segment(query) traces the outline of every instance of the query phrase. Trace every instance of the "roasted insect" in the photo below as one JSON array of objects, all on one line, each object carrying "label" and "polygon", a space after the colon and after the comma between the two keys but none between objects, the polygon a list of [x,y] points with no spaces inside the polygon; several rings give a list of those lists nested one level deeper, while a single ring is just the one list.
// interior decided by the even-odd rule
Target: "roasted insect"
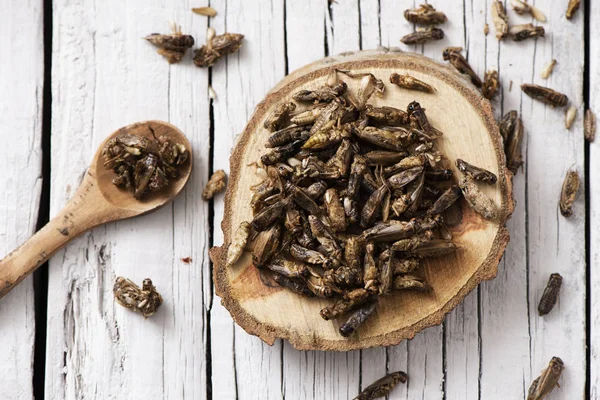
[{"label": "roasted insect", "polygon": [[464,57],[460,54],[460,50],[457,50],[457,48],[448,48],[443,51],[443,59],[450,62],[459,72],[463,74],[467,74],[470,78],[473,84],[478,87],[482,87],[482,83],[481,80],[473,70],[469,64]]},{"label": "roasted insect", "polygon": [[539,377],[534,380],[529,388],[527,400],[542,400],[557,386],[559,386],[558,381],[565,367],[563,361],[558,357],[553,357],[548,366]]},{"label": "roasted insect", "polygon": [[275,107],[275,108],[267,117],[264,123],[264,127],[271,131],[276,131],[281,124],[283,119],[291,112],[295,110],[296,106],[292,101],[288,103],[283,103]]},{"label": "roasted insect", "polygon": [[155,192],[163,190],[169,185],[171,180],[178,178],[178,167],[186,163],[189,156],[189,152],[184,145],[172,142],[167,136],[155,137],[153,129],[149,126],[153,139],[126,133],[118,135],[107,142],[102,152],[104,160],[104,166],[108,169],[112,169],[117,175],[112,181],[115,185],[132,191],[135,198],[140,199],[149,192]]},{"label": "roasted insect", "polygon": [[436,40],[440,40],[444,38],[444,30],[437,28],[433,27],[425,30],[418,30],[412,33],[408,34],[401,38],[401,42],[408,45],[417,44],[424,44],[428,42]]},{"label": "roasted insect", "polygon": [[496,70],[492,70],[485,73],[484,80],[482,86],[482,93],[484,97],[488,99],[492,99],[496,94],[498,90],[499,86],[498,73]]},{"label": "roasted insect", "polygon": [[237,261],[243,252],[246,245],[251,232],[252,227],[248,222],[244,221],[240,225],[234,235],[229,246],[227,254],[226,266],[229,267],[233,266]]},{"label": "roasted insect", "polygon": [[424,92],[429,93],[433,93],[436,91],[434,87],[428,84],[409,75],[401,75],[393,72],[390,76],[390,82],[402,88],[411,90],[415,90]]},{"label": "roasted insect", "polygon": [[381,378],[374,382],[370,385],[365,388],[354,400],[370,400],[385,396],[389,394],[395,386],[399,383],[407,383],[408,375],[404,372],[398,371],[389,374]]},{"label": "roasted insect", "polygon": [[479,167],[477,167],[461,159],[456,159],[455,163],[457,168],[464,174],[474,179],[474,180],[484,182],[490,185],[496,184],[497,179],[496,175],[489,171]]},{"label": "roasted insect", "polygon": [[153,286],[152,280],[148,278],[144,279],[143,284],[141,288],[127,278],[122,277],[118,277],[113,288],[113,292],[115,299],[119,304],[136,312],[140,313],[146,318],[152,316],[157,310],[163,302],[161,295],[156,290],[155,286]]},{"label": "roasted insect", "polygon": [[595,138],[596,130],[596,117],[592,110],[588,109],[585,114],[584,123],[584,133],[585,139],[589,142],[593,142]]},{"label": "roasted insect", "polygon": [[532,98],[550,105],[553,107],[557,106],[562,107],[567,105],[568,101],[568,97],[561,93],[555,91],[549,88],[533,84],[522,84],[521,87],[524,93],[525,93]]},{"label": "roasted insect", "polygon": [[508,17],[506,14],[503,3],[498,0],[493,0],[491,7],[492,20],[495,26],[496,34],[497,39],[501,40],[508,35]]},{"label": "roasted insect", "polygon": [[569,0],[568,6],[566,14],[566,18],[570,20],[577,11],[579,9],[581,2],[581,0]]},{"label": "roasted insect", "polygon": [[351,335],[360,325],[366,321],[368,317],[372,314],[376,307],[377,302],[373,301],[362,306],[350,316],[346,322],[339,328],[339,331],[342,336],[347,337]]},{"label": "roasted insect", "polygon": [[446,15],[442,12],[438,11],[432,6],[428,4],[421,4],[419,8],[415,9],[408,9],[404,11],[404,16],[407,21],[419,24],[426,25],[436,25],[441,24],[447,21]]},{"label": "roasted insect", "polygon": [[508,134],[505,141],[505,151],[507,162],[507,166],[515,175],[523,163],[521,149],[521,145],[524,133],[522,122],[520,118],[516,117],[514,124]]},{"label": "roasted insect", "polygon": [[194,59],[194,64],[199,67],[210,67],[222,57],[225,55],[233,53],[239,50],[242,45],[244,35],[239,34],[226,33],[218,36],[213,28],[209,28],[207,33],[206,44],[199,49],[195,50]]},{"label": "roasted insect", "polygon": [[184,56],[188,48],[191,48],[194,44],[194,38],[191,36],[182,34],[180,26],[173,24],[171,34],[162,34],[154,33],[147,36],[144,38],[155,46],[159,48],[158,53],[164,57],[170,63],[178,63]]},{"label": "roasted insect", "polygon": [[549,280],[540,300],[538,307],[538,312],[540,316],[548,314],[553,308],[556,303],[563,279],[561,275],[557,273],[550,274]]},{"label": "roasted insect", "polygon": [[459,182],[459,186],[461,189],[464,197],[472,208],[486,219],[491,220],[497,220],[499,212],[498,208],[492,199],[491,199],[484,193],[480,190],[474,180],[468,176],[464,176]]},{"label": "roasted insect", "polygon": [[580,184],[579,176],[577,170],[573,169],[569,170],[563,182],[560,198],[559,205],[561,213],[564,217],[570,217],[572,214],[572,206],[577,196]]},{"label": "roasted insect", "polygon": [[542,26],[535,26],[530,23],[529,24],[525,24],[510,26],[509,33],[512,37],[514,41],[522,41],[529,38],[540,37],[544,37],[545,31]]},{"label": "roasted insect", "polygon": [[499,131],[501,135],[505,142],[506,142],[509,136],[511,135],[516,123],[518,116],[518,112],[515,110],[511,110],[503,116],[498,124]]},{"label": "roasted insect", "polygon": [[214,195],[224,190],[226,186],[226,175],[224,170],[216,170],[210,178],[205,187],[202,194],[202,198],[206,201],[213,199]]},{"label": "roasted insect", "polygon": [[546,17],[541,10],[533,5],[526,2],[527,1],[515,0],[511,0],[511,3],[515,12],[520,15],[525,14],[530,14],[537,20],[541,22],[546,22]]}]

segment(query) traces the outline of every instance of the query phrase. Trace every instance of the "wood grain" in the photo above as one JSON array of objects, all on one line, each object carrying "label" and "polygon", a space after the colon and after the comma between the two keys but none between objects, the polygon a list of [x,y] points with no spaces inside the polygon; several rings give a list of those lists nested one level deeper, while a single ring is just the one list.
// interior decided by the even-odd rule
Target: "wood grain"
[{"label": "wood grain", "polygon": [[[146,119],[171,120],[182,128],[192,141],[197,173],[178,202],[149,215],[133,220],[110,224],[82,236],[50,260],[48,326],[48,350],[46,360],[46,397],[51,398],[94,398],[100,393],[107,398],[174,398],[207,396],[206,379],[205,314],[203,284],[208,279],[206,251],[208,246],[206,205],[196,201],[205,180],[200,171],[207,171],[208,149],[203,138],[208,136],[207,72],[194,68],[189,55],[180,64],[171,66],[141,37],[158,30],[168,32],[168,15],[176,16],[184,31],[189,32],[198,18],[188,10],[192,5],[182,2],[173,10],[162,1],[149,4],[139,1],[124,4],[115,1],[98,4],[90,0],[54,2],[53,70],[52,170],[51,215],[55,214],[72,195],[97,147],[111,131],[133,122]],[[159,312],[147,321],[114,303],[112,292],[115,277],[121,275],[140,283],[146,277],[151,277],[165,301]],[[192,257],[192,263],[184,264],[181,257]],[[203,33],[206,27],[195,28]]]},{"label": "wood grain", "polygon": [[[309,349],[345,350],[393,344],[410,337],[425,327],[440,323],[444,314],[450,310],[480,281],[495,276],[495,269],[509,237],[502,225],[512,211],[512,204],[510,183],[506,177],[499,135],[488,103],[456,72],[419,56],[389,52],[371,53],[367,52],[332,58],[323,63],[316,63],[295,72],[275,87],[259,106],[239,140],[232,156],[230,181],[226,195],[226,210],[222,226],[225,234],[223,251],[211,250],[211,256],[216,265],[215,277],[218,291],[237,322],[249,332],[258,335],[269,344],[277,337],[287,338],[296,348]],[[436,94],[430,95],[390,89],[382,99],[374,99],[373,105],[407,104],[415,98],[429,110],[431,123],[443,131],[445,136],[439,142],[440,151],[450,160],[462,157],[495,172],[500,178],[497,187],[484,188],[502,211],[499,222],[486,221],[463,205],[463,222],[452,232],[461,249],[455,261],[448,260],[427,262],[425,271],[434,289],[434,296],[394,295],[382,300],[372,322],[352,339],[341,339],[334,322],[324,323],[317,314],[326,302],[301,299],[286,291],[269,289],[260,282],[247,253],[234,268],[226,270],[222,261],[229,242],[230,229],[235,229],[242,221],[251,219],[249,200],[251,193],[250,187],[259,181],[252,169],[242,167],[256,160],[264,151],[263,144],[269,133],[261,127],[263,119],[278,102],[288,100],[298,88],[317,87],[323,84],[331,68],[349,69],[372,72],[381,79],[387,79],[391,71],[408,72],[438,88]],[[302,310],[303,319],[297,314],[280,311],[291,309]],[[355,90],[357,83],[348,81],[349,86]]]},{"label": "wood grain", "polygon": [[[22,2],[17,0],[7,0],[0,5],[6,21],[0,25],[0,45],[7,56],[0,61],[0,111],[0,135],[1,139],[0,154],[0,183],[3,189],[0,198],[0,257],[3,257],[21,243],[35,231],[38,215],[42,182],[41,167],[42,104],[43,88],[43,1]],[[33,281],[30,277],[0,302],[0,338],[5,356],[0,364],[0,383],[3,387],[2,398],[9,400],[34,397],[32,383],[35,327],[35,315]]]}]

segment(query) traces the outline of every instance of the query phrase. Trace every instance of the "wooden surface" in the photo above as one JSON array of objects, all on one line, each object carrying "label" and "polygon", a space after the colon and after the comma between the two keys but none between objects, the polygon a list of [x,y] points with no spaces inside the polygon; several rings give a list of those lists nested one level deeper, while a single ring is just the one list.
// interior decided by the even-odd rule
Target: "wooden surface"
[{"label": "wooden surface", "polygon": [[[513,208],[511,175],[506,168],[502,140],[493,117],[491,105],[469,81],[455,70],[420,55],[386,51],[360,51],[326,58],[296,70],[275,86],[258,106],[236,144],[230,160],[230,172],[222,224],[224,246],[211,249],[210,254],[214,264],[215,290],[238,324],[248,332],[256,335],[269,344],[280,338],[287,340],[298,350],[346,350],[395,345],[427,327],[440,324],[445,315],[484,279],[488,280],[496,276],[498,263],[508,241],[508,231],[503,227]],[[497,221],[488,221],[470,209],[465,201],[461,201],[462,215],[460,224],[450,228],[459,250],[452,256],[428,260],[424,270],[433,291],[428,295],[416,293],[395,293],[379,302],[375,315],[354,335],[345,339],[338,333],[339,321],[326,322],[318,315],[321,309],[332,302],[327,300],[303,298],[289,291],[269,288],[263,284],[251,260],[251,252],[246,252],[234,266],[226,267],[228,247],[237,228],[243,221],[251,221],[253,217],[251,206],[252,188],[261,182],[254,169],[248,167],[268,151],[263,145],[272,133],[263,127],[265,120],[279,104],[292,101],[292,95],[300,90],[322,87],[334,69],[350,70],[356,73],[371,73],[386,83],[391,73],[408,74],[432,85],[437,91],[432,94],[398,89],[390,84],[381,97],[374,96],[368,101],[375,106],[403,107],[416,100],[428,111],[431,124],[445,133],[435,144],[456,176],[460,174],[451,161],[461,157],[497,174],[498,184],[483,188],[500,210]],[[349,93],[356,95],[360,80],[339,76],[347,84]]]},{"label": "wooden surface", "polygon": [[[50,260],[47,320],[37,320],[47,326],[44,364],[33,365],[34,325],[33,287],[28,279],[0,302],[0,315],[4,318],[0,333],[5,355],[0,363],[3,399],[31,399],[33,374],[44,376],[45,398],[86,398],[347,399],[388,370],[405,369],[411,380],[394,391],[390,399],[524,399],[529,384],[554,354],[567,364],[560,386],[548,399],[561,399],[600,398],[600,363],[598,243],[600,229],[598,143],[590,144],[588,156],[582,135],[582,117],[586,100],[599,115],[600,73],[597,66],[600,5],[586,11],[585,4],[571,21],[564,19],[566,0],[535,1],[548,17],[546,38],[522,42],[496,42],[493,25],[487,38],[482,34],[485,21],[491,24],[488,1],[432,2],[450,17],[443,27],[447,39],[423,46],[402,46],[398,39],[414,29],[398,13],[415,2],[388,0],[339,0],[328,8],[326,0],[210,0],[219,14],[211,20],[191,13],[189,8],[204,5],[194,1],[46,0],[52,7],[52,80],[44,82],[52,91],[51,152],[51,216],[55,215],[73,194],[97,146],[115,129],[138,120],[157,119],[168,121],[186,133],[194,149],[194,173],[184,193],[173,205],[138,219],[111,224],[84,235]],[[219,226],[223,211],[223,195],[216,196],[213,206],[200,200],[200,193],[212,169],[227,168],[231,147],[260,100],[286,73],[324,56],[380,46],[398,46],[441,60],[441,49],[449,45],[463,45],[474,68],[480,75],[489,68],[498,69],[503,89],[494,103],[496,116],[513,108],[523,113],[525,167],[514,179],[515,212],[509,224],[512,238],[495,280],[482,284],[438,325],[397,346],[344,353],[301,352],[278,340],[272,348],[236,327],[213,292],[207,248],[224,240]],[[3,256],[33,233],[39,209],[43,64],[42,1],[0,0],[0,9],[9,14],[0,31],[6,55],[0,62],[1,111],[0,127],[3,194],[0,198],[0,240]],[[187,55],[182,64],[169,66],[142,37],[151,32],[166,31],[171,18],[203,44],[207,26],[247,35],[243,49],[209,70],[198,70]],[[161,310],[148,321],[113,303],[112,284],[118,274],[138,282],[151,276],[166,301]],[[523,95],[518,86],[526,81],[546,85],[566,93],[579,112],[571,131],[564,130],[564,111],[550,108]],[[557,199],[563,176],[571,165],[577,167],[583,182],[589,169],[589,184],[576,200],[573,218],[566,220],[557,212]],[[556,310],[544,318],[537,317],[537,303],[550,272],[560,272],[565,280]],[[549,80],[540,79],[540,70],[554,57],[558,62]],[[532,19],[507,11],[512,22],[527,23]],[[589,22],[589,43],[584,44],[584,16]],[[207,91],[210,84],[219,97],[211,103]],[[589,50],[589,64],[585,66],[585,45]],[[586,221],[591,237],[586,248]],[[181,261],[181,257],[192,257],[190,265]]]}]

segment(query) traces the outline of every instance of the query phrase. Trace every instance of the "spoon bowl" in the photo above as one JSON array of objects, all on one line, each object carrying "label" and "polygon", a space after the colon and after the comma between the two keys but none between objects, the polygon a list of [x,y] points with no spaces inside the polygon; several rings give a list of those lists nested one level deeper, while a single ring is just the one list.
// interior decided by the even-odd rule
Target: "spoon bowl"
[{"label": "spoon bowl", "polygon": [[[182,191],[189,179],[192,169],[192,160],[191,145],[183,133],[173,125],[160,121],[145,121],[126,126],[115,131],[104,140],[96,152],[79,188],[61,211],[47,224],[27,241],[0,261],[0,298],[3,296],[74,238],[99,225],[109,222],[133,217],[153,211],[169,203]],[[187,162],[178,169],[179,177],[171,182],[165,189],[154,193],[149,193],[140,200],[136,199],[131,191],[117,187],[111,182],[115,176],[114,172],[104,167],[102,152],[107,142],[116,136],[125,133],[132,134],[149,138],[165,136],[175,142],[183,144],[190,153]]]}]

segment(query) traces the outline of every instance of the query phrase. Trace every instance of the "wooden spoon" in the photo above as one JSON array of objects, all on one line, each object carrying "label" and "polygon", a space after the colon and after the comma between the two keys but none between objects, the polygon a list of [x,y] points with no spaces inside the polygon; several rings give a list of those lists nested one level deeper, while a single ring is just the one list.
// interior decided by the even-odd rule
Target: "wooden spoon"
[{"label": "wooden spoon", "polygon": [[[145,121],[126,126],[114,132],[100,145],[79,188],[60,213],[22,245],[0,261],[0,298],[3,296],[74,238],[99,225],[112,221],[120,220],[148,213],[157,209],[170,202],[182,191],[190,176],[192,168],[192,157],[190,143],[181,131],[169,123],[158,121]],[[190,152],[189,160],[179,170],[180,178],[173,182],[163,191],[148,194],[141,200],[135,199],[130,191],[120,189],[111,182],[116,174],[104,167],[102,153],[105,143],[117,135],[127,133],[153,138],[153,130],[156,137],[166,136],[175,142],[183,144]]]}]

